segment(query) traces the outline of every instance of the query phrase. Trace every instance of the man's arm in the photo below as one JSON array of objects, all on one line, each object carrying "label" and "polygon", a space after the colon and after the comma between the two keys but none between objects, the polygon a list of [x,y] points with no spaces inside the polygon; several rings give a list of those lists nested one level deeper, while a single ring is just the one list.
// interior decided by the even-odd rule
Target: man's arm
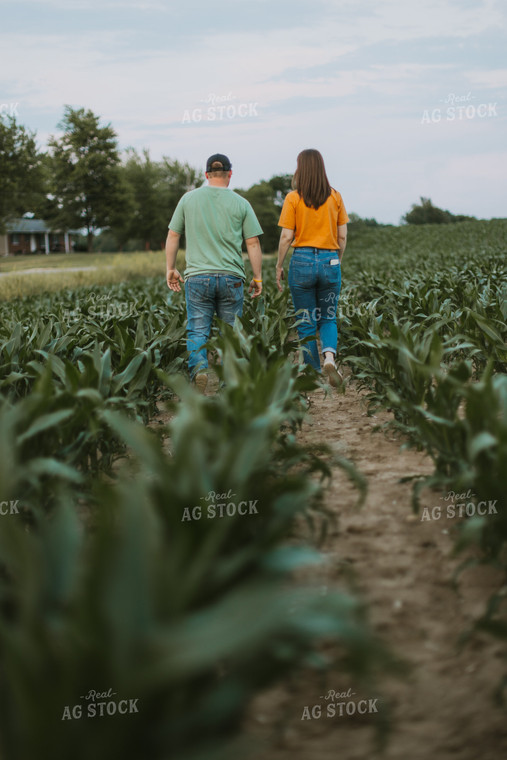
[{"label": "man's arm", "polygon": [[340,249],[339,254],[340,263],[341,263],[346,246],[347,238],[347,224],[342,225],[338,225],[338,244]]},{"label": "man's arm", "polygon": [[181,291],[180,281],[183,282],[183,279],[181,275],[175,267],[176,258],[179,249],[180,235],[173,230],[169,229],[166,241],[166,276],[167,284],[170,289],[178,292]]},{"label": "man's arm", "polygon": [[278,289],[282,291],[281,281],[284,277],[283,264],[287,253],[294,239],[294,230],[287,228],[282,228],[280,236],[278,251],[278,258],[276,266],[276,278]]},{"label": "man's arm", "polygon": [[253,274],[253,278],[249,285],[248,292],[252,292],[252,297],[256,297],[260,295],[262,291],[262,252],[259,239],[256,235],[255,237],[246,238],[245,243]]}]

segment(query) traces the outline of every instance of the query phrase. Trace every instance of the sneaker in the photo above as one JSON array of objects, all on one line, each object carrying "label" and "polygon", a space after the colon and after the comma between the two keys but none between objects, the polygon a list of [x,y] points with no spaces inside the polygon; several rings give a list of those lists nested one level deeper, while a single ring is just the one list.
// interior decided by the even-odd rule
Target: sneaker
[{"label": "sneaker", "polygon": [[194,378],[194,384],[196,388],[200,393],[204,394],[206,390],[208,381],[208,375],[204,373],[197,373]]},{"label": "sneaker", "polygon": [[343,385],[343,376],[336,367],[334,361],[327,361],[324,363],[323,372],[327,377],[329,384],[333,387],[337,388]]}]

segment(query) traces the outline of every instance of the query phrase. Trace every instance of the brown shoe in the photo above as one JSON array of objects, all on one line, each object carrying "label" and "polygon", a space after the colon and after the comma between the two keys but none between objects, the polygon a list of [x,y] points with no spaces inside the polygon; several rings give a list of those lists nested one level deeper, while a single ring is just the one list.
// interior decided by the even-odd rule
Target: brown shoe
[{"label": "brown shoe", "polygon": [[197,390],[202,394],[204,394],[206,390],[208,381],[208,375],[204,373],[199,373],[195,375],[194,384]]},{"label": "brown shoe", "polygon": [[323,371],[327,378],[330,385],[335,388],[341,387],[343,384],[343,376],[336,367],[334,362],[330,361],[325,362],[323,367]]}]

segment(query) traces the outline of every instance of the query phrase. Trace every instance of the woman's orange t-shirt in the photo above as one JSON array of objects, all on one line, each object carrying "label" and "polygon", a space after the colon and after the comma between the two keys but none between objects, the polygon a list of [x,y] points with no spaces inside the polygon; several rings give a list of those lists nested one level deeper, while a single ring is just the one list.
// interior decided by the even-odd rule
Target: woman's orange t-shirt
[{"label": "woman's orange t-shirt", "polygon": [[310,247],[339,250],[337,228],[349,221],[340,193],[332,189],[331,194],[324,203],[317,210],[307,206],[297,191],[292,191],[286,196],[277,226],[295,231],[295,237],[292,243],[293,247]]}]

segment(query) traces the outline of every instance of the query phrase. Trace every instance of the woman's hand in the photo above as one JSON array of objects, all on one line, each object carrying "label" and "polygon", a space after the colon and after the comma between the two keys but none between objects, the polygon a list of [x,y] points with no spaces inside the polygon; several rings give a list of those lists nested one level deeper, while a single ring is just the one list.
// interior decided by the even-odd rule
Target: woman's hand
[{"label": "woman's hand", "polygon": [[285,279],[283,266],[278,266],[277,264],[276,269],[276,281],[279,291],[283,291],[283,285],[282,287],[281,281]]}]

